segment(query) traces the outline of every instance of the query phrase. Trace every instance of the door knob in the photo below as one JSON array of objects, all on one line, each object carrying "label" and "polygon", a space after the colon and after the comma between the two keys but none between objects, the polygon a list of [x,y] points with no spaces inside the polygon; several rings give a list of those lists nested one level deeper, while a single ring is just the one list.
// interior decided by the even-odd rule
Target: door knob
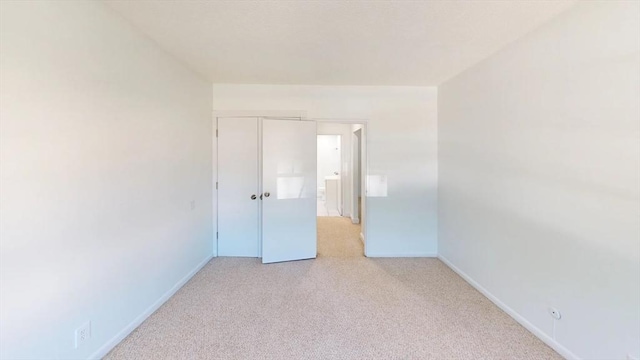
[{"label": "door knob", "polygon": [[270,195],[270,193],[269,192],[265,192],[264,195],[265,197],[269,197]]},{"label": "door knob", "polygon": [[255,195],[251,195],[251,200],[256,200],[257,196],[254,194]]}]

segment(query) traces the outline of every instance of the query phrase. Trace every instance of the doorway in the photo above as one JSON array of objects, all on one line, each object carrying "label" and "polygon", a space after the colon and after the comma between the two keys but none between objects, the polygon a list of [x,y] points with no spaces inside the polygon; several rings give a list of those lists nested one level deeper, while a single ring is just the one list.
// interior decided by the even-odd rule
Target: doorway
[{"label": "doorway", "polygon": [[363,217],[362,210],[362,175],[364,162],[362,137],[364,124],[336,122],[330,121],[317,121],[317,223],[318,257],[363,257],[365,253],[365,240],[362,228]]}]

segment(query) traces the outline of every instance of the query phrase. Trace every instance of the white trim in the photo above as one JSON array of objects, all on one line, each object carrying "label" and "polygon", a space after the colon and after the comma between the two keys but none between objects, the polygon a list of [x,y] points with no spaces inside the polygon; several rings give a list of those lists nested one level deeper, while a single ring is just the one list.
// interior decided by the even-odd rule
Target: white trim
[{"label": "white trim", "polygon": [[302,110],[217,110],[213,109],[213,118],[224,117],[263,117],[294,118],[298,118],[305,119],[307,112]]},{"label": "white trim", "polygon": [[422,252],[417,252],[413,253],[369,253],[365,256],[369,257],[390,258],[413,258],[411,257],[420,258],[434,258],[438,257],[438,253]]},{"label": "white trim", "polygon": [[216,161],[212,166],[212,174],[215,170],[215,176],[216,177],[212,176],[212,208],[214,216],[215,222],[213,238],[213,257],[218,257],[218,214],[219,216],[218,207],[218,145],[218,121],[215,115],[212,118],[212,131],[211,135],[212,139],[212,161]]},{"label": "white trim", "polygon": [[260,199],[258,203],[258,230],[257,228],[258,236],[257,240],[258,242],[258,258],[262,259],[263,251],[263,205],[262,199],[263,189],[263,122],[264,118],[258,116],[257,127],[258,125],[257,143],[258,155],[257,153],[258,172],[257,187]]},{"label": "white trim", "polygon": [[305,118],[305,120],[306,120],[325,123],[325,122],[334,123],[349,124],[356,125],[364,125],[364,124],[368,125],[369,121],[369,120],[365,118],[359,119],[361,118]]},{"label": "white trim", "polygon": [[477,290],[529,331],[565,358],[571,360],[579,360],[580,358],[541,330],[500,300],[468,275],[454,265],[442,255],[438,255],[439,259],[452,270],[456,273]]},{"label": "white trim", "polygon": [[123,340],[134,330],[159,308],[170,298],[212,259],[213,255],[208,255],[206,258],[180,280],[170,289],[130,323],[106,343],[87,358],[92,359],[101,359],[105,356],[118,344]]}]

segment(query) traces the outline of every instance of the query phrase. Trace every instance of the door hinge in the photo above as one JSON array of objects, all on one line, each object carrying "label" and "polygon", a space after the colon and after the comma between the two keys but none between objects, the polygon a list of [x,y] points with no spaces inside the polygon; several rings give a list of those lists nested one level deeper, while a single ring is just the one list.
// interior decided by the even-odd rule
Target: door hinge
[{"label": "door hinge", "polygon": [[218,137],[218,129],[216,129],[216,137]]},{"label": "door hinge", "polygon": [[220,238],[219,237],[219,233],[217,231],[216,233],[216,239]]},{"label": "door hinge", "polygon": [[218,182],[216,182],[216,191],[218,188]]}]

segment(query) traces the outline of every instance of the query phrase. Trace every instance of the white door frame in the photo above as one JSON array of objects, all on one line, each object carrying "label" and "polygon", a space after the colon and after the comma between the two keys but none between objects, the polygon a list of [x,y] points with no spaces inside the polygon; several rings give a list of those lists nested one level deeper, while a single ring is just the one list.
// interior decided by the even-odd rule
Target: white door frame
[{"label": "white door frame", "polygon": [[[360,219],[362,230],[362,238],[364,245],[364,253],[367,257],[367,240],[369,217],[367,196],[368,190],[369,160],[369,148],[368,119],[346,118],[307,118],[307,111],[299,110],[266,110],[262,111],[250,110],[214,110],[212,121],[212,159],[215,163],[213,167],[215,174],[212,178],[213,184],[213,212],[215,220],[215,230],[216,234],[213,234],[213,241],[214,257],[218,257],[218,242],[217,238],[218,226],[218,201],[216,185],[218,181],[217,130],[217,119],[224,117],[245,117],[298,119],[304,121],[335,123],[357,125],[362,125],[364,137],[364,150],[361,155],[366,159],[362,164],[362,172],[360,175],[364,181],[364,192],[365,196],[362,199],[362,211],[364,219]],[[260,238],[260,256],[262,256],[261,252],[262,244]]]}]

